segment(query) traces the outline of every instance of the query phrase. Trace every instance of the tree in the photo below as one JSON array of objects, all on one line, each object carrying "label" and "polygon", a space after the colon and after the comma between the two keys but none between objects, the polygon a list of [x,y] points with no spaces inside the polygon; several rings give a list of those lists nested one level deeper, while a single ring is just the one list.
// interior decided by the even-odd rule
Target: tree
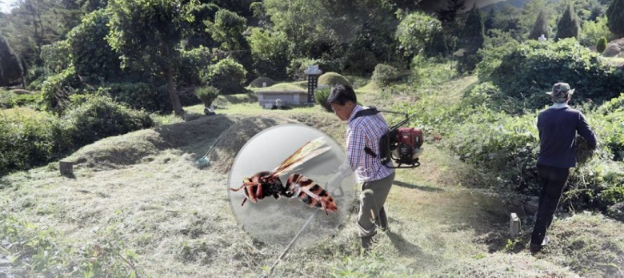
[{"label": "tree", "polygon": [[465,26],[464,27],[461,34],[461,40],[462,46],[468,54],[472,54],[476,53],[478,49],[482,47],[485,39],[483,19],[479,9],[475,4],[472,10],[468,13]]},{"label": "tree", "polygon": [[557,24],[557,32],[554,38],[557,40],[574,37],[574,38],[578,39],[580,30],[580,20],[577,15],[571,2],[568,2],[567,7],[563,15],[559,20]]},{"label": "tree", "polygon": [[613,0],[610,5],[606,12],[608,19],[608,27],[611,32],[617,35],[617,37],[624,37],[624,0]]},{"label": "tree", "polygon": [[550,29],[548,25],[548,19],[547,19],[544,11],[540,11],[533,27],[528,37],[529,39],[536,40],[543,34],[546,38],[550,37]]},{"label": "tree", "polygon": [[286,70],[289,64],[289,45],[286,36],[280,32],[272,32],[258,28],[253,28],[250,37],[250,42],[254,66],[254,75],[259,76],[270,77],[274,79],[281,80],[287,79],[287,74]]},{"label": "tree", "polygon": [[12,85],[18,81],[23,75],[23,71],[22,66],[19,59],[15,54],[11,48],[7,40],[2,36],[0,36],[0,86],[8,86]]},{"label": "tree", "polygon": [[438,17],[442,24],[447,28],[455,29],[459,27],[458,20],[459,15],[465,8],[465,0],[448,0],[446,8],[438,11]]},{"label": "tree", "polygon": [[128,66],[151,72],[166,79],[168,92],[172,106],[176,115],[182,115],[183,112],[178,94],[175,88],[174,73],[178,59],[179,53],[176,49],[182,38],[182,30],[194,20],[189,11],[193,8],[193,2],[185,1],[155,0],[130,1],[122,0],[110,0],[108,7],[110,18],[110,32],[107,39],[112,48],[122,55],[122,66]]},{"label": "tree", "polygon": [[416,12],[408,15],[402,20],[397,29],[397,39],[408,57],[412,57],[421,53],[427,45],[431,44],[435,34],[442,32],[442,26],[439,20],[422,12]]},{"label": "tree", "polygon": [[249,43],[243,34],[245,32],[247,25],[247,19],[231,11],[224,9],[220,9],[215,16],[214,23],[207,21],[205,23],[208,27],[207,29],[214,39],[217,42],[221,44],[219,48],[232,53],[231,56],[239,63],[243,65],[248,72],[252,72],[252,60]]},{"label": "tree", "polygon": [[487,14],[484,21],[484,28],[486,32],[494,28],[495,18],[495,14],[494,9],[490,9]]},{"label": "tree", "polygon": [[121,76],[121,70],[119,66],[119,56],[111,47],[106,40],[106,36],[110,33],[109,22],[109,17],[103,9],[101,9],[86,15],[83,19],[81,24],[76,27],[69,32],[67,40],[70,46],[72,62],[78,75],[84,78],[89,82],[89,77],[95,77],[109,82],[114,81]]},{"label": "tree", "polygon": [[462,57],[460,70],[473,70],[480,59],[480,55],[476,52],[481,48],[482,48],[485,40],[483,18],[478,7],[475,4],[470,12],[468,13],[465,25],[460,36],[461,47],[464,49],[464,53]]}]

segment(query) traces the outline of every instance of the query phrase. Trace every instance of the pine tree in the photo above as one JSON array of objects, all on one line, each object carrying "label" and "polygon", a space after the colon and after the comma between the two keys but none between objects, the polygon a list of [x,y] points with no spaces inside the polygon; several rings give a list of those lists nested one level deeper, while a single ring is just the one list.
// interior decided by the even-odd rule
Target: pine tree
[{"label": "pine tree", "polygon": [[533,40],[537,40],[542,34],[547,38],[550,37],[550,29],[548,25],[548,21],[547,19],[544,11],[540,11],[531,32],[530,33],[528,38]]},{"label": "pine tree", "polygon": [[465,0],[449,0],[447,4],[446,8],[438,11],[438,17],[445,27],[448,28],[453,29],[458,27],[457,19],[462,11],[465,7]]},{"label": "pine tree", "polygon": [[572,38],[570,37],[578,38],[580,30],[580,21],[577,15],[571,2],[568,2],[567,7],[563,15],[559,20],[557,24],[557,32],[555,36],[556,40],[567,38]]},{"label": "pine tree", "polygon": [[495,16],[496,16],[493,8],[491,9],[490,9],[484,21],[484,28],[486,32],[494,28]]},{"label": "pine tree", "polygon": [[607,10],[606,14],[608,18],[607,26],[611,32],[615,34],[619,37],[624,37],[624,0],[613,0]]},{"label": "pine tree", "polygon": [[0,86],[7,86],[12,85],[18,81],[23,75],[23,71],[22,66],[19,59],[15,54],[11,48],[7,40],[2,36],[0,36]]},{"label": "pine tree", "polygon": [[476,53],[478,49],[482,47],[485,39],[484,30],[483,18],[479,10],[475,4],[472,10],[468,13],[465,25],[461,34],[461,40],[462,44],[461,46],[465,49],[467,54],[472,54]]}]

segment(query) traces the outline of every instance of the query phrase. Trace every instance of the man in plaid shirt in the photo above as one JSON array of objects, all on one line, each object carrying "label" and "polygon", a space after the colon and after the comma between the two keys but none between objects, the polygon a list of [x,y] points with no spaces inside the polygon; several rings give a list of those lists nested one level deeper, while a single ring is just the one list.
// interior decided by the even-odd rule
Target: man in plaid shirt
[{"label": "man in plaid shirt", "polygon": [[380,158],[377,154],[379,149],[379,138],[389,130],[384,118],[379,114],[356,117],[357,112],[364,110],[362,106],[358,105],[355,93],[352,87],[347,85],[336,85],[331,92],[328,101],[337,117],[342,121],[347,121],[346,140],[346,151],[347,159],[338,172],[327,184],[333,184],[337,181],[341,180],[353,170],[356,181],[362,185],[362,193],[360,197],[360,210],[358,215],[357,224],[363,248],[367,251],[372,244],[372,239],[376,232],[377,225],[385,232],[388,228],[384,205],[394,179],[394,170],[381,164]]}]

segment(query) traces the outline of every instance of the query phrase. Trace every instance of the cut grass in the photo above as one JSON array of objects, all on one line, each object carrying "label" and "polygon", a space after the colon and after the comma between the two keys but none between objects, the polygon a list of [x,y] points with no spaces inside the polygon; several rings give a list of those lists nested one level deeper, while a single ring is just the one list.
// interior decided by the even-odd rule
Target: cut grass
[{"label": "cut grass", "polygon": [[[296,121],[318,128],[343,143],[345,124],[318,107],[283,110],[263,110],[256,103],[229,103],[214,116],[202,116],[187,122],[178,122],[99,141],[78,151],[66,159],[77,163],[73,179],[60,176],[56,164],[14,174],[0,179],[2,255],[18,259],[9,267],[22,277],[43,275],[60,268],[61,276],[67,276],[77,266],[99,263],[106,267],[100,276],[125,276],[111,274],[114,268],[128,274],[134,270],[149,277],[257,277],[268,269],[283,250],[283,246],[267,245],[248,236],[232,214],[227,190],[229,169],[237,152],[248,139],[267,127]],[[425,145],[421,168],[398,171],[386,207],[392,232],[379,234],[371,256],[360,256],[356,225],[357,203],[353,204],[347,219],[333,235],[314,244],[298,245],[285,256],[273,273],[274,277],[576,277],[624,277],[622,223],[594,215],[559,216],[549,232],[554,241],[539,256],[531,256],[526,247],[531,227],[525,225],[515,244],[508,244],[508,219],[505,200],[500,196],[478,188],[483,179],[471,168],[434,145]],[[443,101],[458,101],[475,78],[461,78],[435,89],[420,91]],[[36,252],[18,248],[20,242],[39,244],[43,240],[49,244],[54,260],[43,261],[42,268],[31,268]],[[210,156],[211,168],[201,169],[192,166],[215,142],[222,133],[223,138]],[[366,97],[390,105],[391,101],[372,90],[357,92]],[[185,107],[186,112],[201,114],[202,106]],[[6,219],[27,219],[28,225],[18,225]],[[104,247],[105,255],[95,255],[96,246]],[[86,276],[86,268],[79,268],[73,275]],[[22,237],[8,237],[10,229]]]}]

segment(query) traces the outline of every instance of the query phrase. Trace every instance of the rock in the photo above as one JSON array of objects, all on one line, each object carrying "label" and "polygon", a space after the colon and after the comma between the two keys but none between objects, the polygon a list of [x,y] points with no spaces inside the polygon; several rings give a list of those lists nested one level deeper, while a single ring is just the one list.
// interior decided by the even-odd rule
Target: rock
[{"label": "rock", "polygon": [[624,221],[624,202],[622,202],[612,206],[607,209],[607,215],[610,217],[620,221]]},{"label": "rock", "polygon": [[610,42],[607,44],[607,48],[605,50],[602,54],[605,57],[624,57],[624,38],[620,39],[618,39]]}]

